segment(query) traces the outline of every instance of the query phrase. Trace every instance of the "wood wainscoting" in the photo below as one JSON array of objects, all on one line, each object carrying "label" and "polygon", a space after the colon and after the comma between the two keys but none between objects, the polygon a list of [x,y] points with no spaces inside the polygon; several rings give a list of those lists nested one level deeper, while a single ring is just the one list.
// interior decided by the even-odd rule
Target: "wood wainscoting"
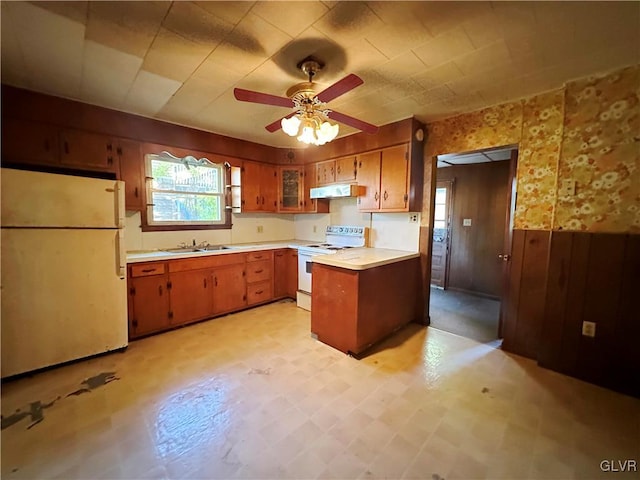
[{"label": "wood wainscoting", "polygon": [[[638,310],[638,296],[640,292],[640,235],[575,232],[514,230],[512,262],[503,329],[503,348],[507,351],[536,359],[541,366],[609,388],[640,397],[640,349],[637,344],[640,337],[640,314]],[[595,337],[582,335],[582,326],[584,321],[596,323]]]}]

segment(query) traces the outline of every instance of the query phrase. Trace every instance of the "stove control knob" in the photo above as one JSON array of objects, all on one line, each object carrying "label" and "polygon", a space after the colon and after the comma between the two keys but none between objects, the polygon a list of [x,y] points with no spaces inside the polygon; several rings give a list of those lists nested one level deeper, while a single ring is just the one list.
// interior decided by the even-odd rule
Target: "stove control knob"
[{"label": "stove control knob", "polygon": [[344,233],[344,228],[342,227],[340,227],[339,230],[340,233]]}]

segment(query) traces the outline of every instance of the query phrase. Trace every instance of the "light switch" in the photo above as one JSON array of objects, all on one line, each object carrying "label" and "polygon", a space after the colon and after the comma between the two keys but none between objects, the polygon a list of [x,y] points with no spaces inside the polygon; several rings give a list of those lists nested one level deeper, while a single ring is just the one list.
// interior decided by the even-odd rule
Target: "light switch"
[{"label": "light switch", "polygon": [[463,226],[471,226],[472,224],[472,219],[466,218],[464,219],[463,220]]}]

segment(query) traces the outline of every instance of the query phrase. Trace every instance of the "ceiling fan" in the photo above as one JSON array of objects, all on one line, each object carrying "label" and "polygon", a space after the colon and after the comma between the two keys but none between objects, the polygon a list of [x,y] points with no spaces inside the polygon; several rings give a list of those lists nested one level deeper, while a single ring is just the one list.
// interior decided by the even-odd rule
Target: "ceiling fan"
[{"label": "ceiling fan", "polygon": [[237,100],[254,103],[285,107],[295,109],[290,114],[266,126],[266,131],[275,132],[281,128],[290,136],[298,136],[299,141],[309,144],[321,145],[334,139],[338,132],[338,125],[329,123],[329,119],[345,124],[370,134],[375,134],[379,127],[350,116],[328,109],[326,103],[348,92],[364,83],[362,79],[354,74],[348,75],[317,94],[313,78],[318,71],[322,69],[323,63],[309,56],[298,64],[298,68],[308,77],[308,81],[300,83],[288,89],[286,93],[287,97],[283,97],[239,88],[234,88],[234,95]]}]

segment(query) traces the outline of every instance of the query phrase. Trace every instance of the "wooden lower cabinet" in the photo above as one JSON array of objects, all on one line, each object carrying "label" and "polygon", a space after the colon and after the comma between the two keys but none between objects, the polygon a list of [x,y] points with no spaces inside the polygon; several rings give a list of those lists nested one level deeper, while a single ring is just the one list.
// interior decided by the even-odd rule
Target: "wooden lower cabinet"
[{"label": "wooden lower cabinet", "polygon": [[419,258],[415,258],[359,271],[341,268],[315,263],[313,268],[312,291],[311,331],[321,341],[345,353],[358,355],[405,324],[419,320],[418,313],[420,266]]},{"label": "wooden lower cabinet", "polygon": [[179,325],[207,318],[213,314],[213,294],[211,270],[205,269],[171,273],[169,277],[170,293],[170,305],[171,309],[170,322],[173,325]]},{"label": "wooden lower cabinet", "polygon": [[247,304],[246,284],[245,279],[246,275],[245,270],[246,266],[243,262],[242,264],[230,265],[216,268],[213,272],[213,313],[218,314],[243,309]]},{"label": "wooden lower cabinet", "polygon": [[223,314],[241,310],[247,307],[268,302],[276,298],[295,297],[297,286],[297,250],[287,248],[275,250],[256,251],[245,254],[237,253],[155,262],[134,263],[128,266],[129,297],[128,301],[129,335],[131,339],[170,329]]},{"label": "wooden lower cabinet", "polygon": [[133,338],[168,329],[171,325],[170,323],[169,292],[167,287],[168,276],[163,273],[156,275],[145,276],[134,278],[129,278],[129,337]]}]

